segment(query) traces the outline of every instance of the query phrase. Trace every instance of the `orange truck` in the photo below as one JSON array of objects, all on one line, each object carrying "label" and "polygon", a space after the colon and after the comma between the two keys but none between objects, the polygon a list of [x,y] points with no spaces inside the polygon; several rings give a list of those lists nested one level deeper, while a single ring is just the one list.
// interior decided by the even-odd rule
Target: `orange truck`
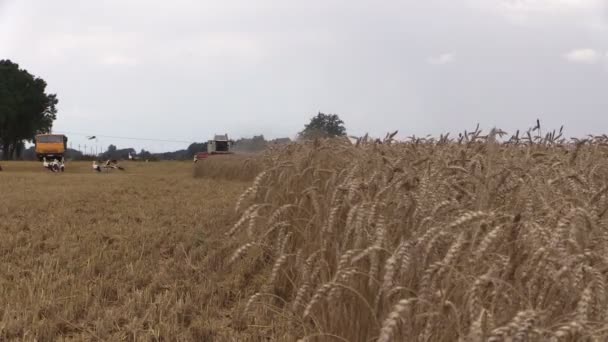
[{"label": "orange truck", "polygon": [[68,139],[65,135],[59,134],[40,134],[35,136],[34,142],[35,144],[35,150],[37,158],[42,161],[45,157],[48,160],[54,160],[52,159],[62,160],[67,149],[67,143]]}]

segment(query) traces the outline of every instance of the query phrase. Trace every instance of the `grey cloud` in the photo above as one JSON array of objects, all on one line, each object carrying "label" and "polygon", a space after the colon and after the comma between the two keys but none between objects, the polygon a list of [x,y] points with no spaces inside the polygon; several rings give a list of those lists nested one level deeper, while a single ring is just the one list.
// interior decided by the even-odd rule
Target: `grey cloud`
[{"label": "grey cloud", "polygon": [[602,57],[601,53],[593,49],[585,48],[587,49],[576,49],[571,51],[564,55],[564,56],[568,61],[576,63],[594,64],[600,61]]},{"label": "grey cloud", "polygon": [[437,56],[433,56],[428,59],[429,64],[440,65],[451,63],[454,59],[454,54],[452,53],[445,53]]},{"label": "grey cloud", "polygon": [[[486,129],[495,125],[507,130],[531,126],[537,117],[554,128],[564,124],[572,136],[605,129],[608,119],[602,114],[607,107],[608,73],[599,63],[584,65],[569,62],[565,54],[580,49],[593,49],[601,57],[608,48],[605,1],[543,1],[520,0],[519,10],[500,0],[474,0],[386,1],[373,4],[367,1],[194,1],[108,1],[92,2],[70,1],[0,0],[0,57],[11,58],[47,80],[60,99],[60,116],[55,128],[64,131],[202,141],[217,132],[228,132],[231,136],[263,134],[269,137],[293,136],[316,111],[337,113],[345,120],[349,133],[383,135],[386,131],[400,129],[400,136],[465,130],[480,122]],[[160,150],[180,147],[184,144],[156,144],[103,140],[99,144],[115,143]]]}]

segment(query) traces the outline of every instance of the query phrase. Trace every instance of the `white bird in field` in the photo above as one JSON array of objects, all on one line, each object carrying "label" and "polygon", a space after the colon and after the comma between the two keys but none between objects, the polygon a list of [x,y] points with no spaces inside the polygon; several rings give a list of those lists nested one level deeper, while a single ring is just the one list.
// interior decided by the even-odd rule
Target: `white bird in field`
[{"label": "white bird in field", "polygon": [[58,165],[59,171],[64,172],[65,168],[64,160],[63,157],[61,161],[55,160],[57,167]]},{"label": "white bird in field", "polygon": [[51,163],[48,162],[44,156],[43,158],[43,167],[51,171],[53,171],[53,169]]},{"label": "white bird in field", "polygon": [[103,168],[104,169],[106,170],[113,169],[117,169],[122,171],[126,170],[124,168],[119,165],[118,164],[116,160],[107,160],[105,163],[101,164],[97,164],[97,161],[93,161],[93,163],[92,167],[94,171],[101,172]]},{"label": "white bird in field", "polygon": [[59,172],[59,171],[63,172],[65,168],[63,161],[61,163],[59,160],[55,159],[51,162],[47,162],[46,158],[43,158],[43,167],[51,171],[52,172]]},{"label": "white bird in field", "polygon": [[93,163],[92,167],[94,171],[101,172],[101,168],[97,163],[96,161],[93,161]]},{"label": "white bird in field", "polygon": [[116,160],[108,160],[107,162],[106,160],[105,167],[107,168],[120,169],[118,170],[124,171],[124,168],[120,166]]}]

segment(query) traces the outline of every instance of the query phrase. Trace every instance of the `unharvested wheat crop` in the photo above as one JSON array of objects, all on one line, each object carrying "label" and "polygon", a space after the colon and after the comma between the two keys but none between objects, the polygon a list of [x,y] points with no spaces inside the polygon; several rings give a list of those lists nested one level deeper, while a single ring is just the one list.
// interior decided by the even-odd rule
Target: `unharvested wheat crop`
[{"label": "unharvested wheat crop", "polygon": [[246,268],[262,275],[237,309],[238,319],[249,325],[249,335],[264,335],[278,340],[341,341],[606,341],[608,337],[608,305],[606,287],[608,268],[608,148],[603,138],[572,144],[554,139],[511,140],[509,144],[497,143],[494,134],[482,138],[478,133],[459,141],[437,140],[406,143],[362,143],[355,146],[338,140],[291,145],[272,154],[269,165],[240,196],[235,207],[238,217],[225,233],[240,245],[233,252],[227,272],[243,272]]},{"label": "unharvested wheat crop", "polygon": [[252,181],[258,173],[262,170],[263,166],[262,155],[250,154],[244,155],[237,154],[233,155],[212,155],[207,158],[199,160],[194,167],[194,178],[220,179],[227,180]]}]

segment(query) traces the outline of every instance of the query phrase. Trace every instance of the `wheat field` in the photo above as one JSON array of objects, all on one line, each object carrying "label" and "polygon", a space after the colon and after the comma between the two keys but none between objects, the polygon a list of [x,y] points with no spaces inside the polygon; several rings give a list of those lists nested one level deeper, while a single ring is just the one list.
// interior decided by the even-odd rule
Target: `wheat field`
[{"label": "wheat field", "polygon": [[243,181],[251,181],[263,170],[264,164],[263,158],[257,154],[232,154],[228,155],[214,155],[205,159],[200,160],[195,163],[193,174],[195,178],[205,178]]},{"label": "wheat field", "polygon": [[241,243],[230,258],[233,267],[263,267],[266,277],[246,303],[241,304],[239,312],[253,332],[265,332],[279,339],[316,341],[608,341],[608,306],[606,288],[608,269],[608,228],[606,214],[608,207],[608,147],[606,136],[570,143],[551,134],[544,138],[530,136],[526,141],[516,137],[505,144],[497,142],[497,131],[484,137],[477,131],[452,141],[446,137],[397,144],[322,142],[291,146],[273,155],[271,163],[239,198],[234,210],[241,216],[226,234]]},{"label": "wheat field", "polygon": [[65,174],[44,173],[37,163],[1,163],[0,185],[0,340],[262,341],[608,341],[608,301],[606,290],[608,267],[608,139],[600,137],[570,143],[552,136],[499,143],[495,132],[483,137],[476,131],[458,139],[418,139],[407,143],[362,141],[355,146],[344,140],[320,140],[274,148],[257,157],[205,160],[196,163],[128,163],[126,172],[92,174],[87,163],[69,165]]}]

